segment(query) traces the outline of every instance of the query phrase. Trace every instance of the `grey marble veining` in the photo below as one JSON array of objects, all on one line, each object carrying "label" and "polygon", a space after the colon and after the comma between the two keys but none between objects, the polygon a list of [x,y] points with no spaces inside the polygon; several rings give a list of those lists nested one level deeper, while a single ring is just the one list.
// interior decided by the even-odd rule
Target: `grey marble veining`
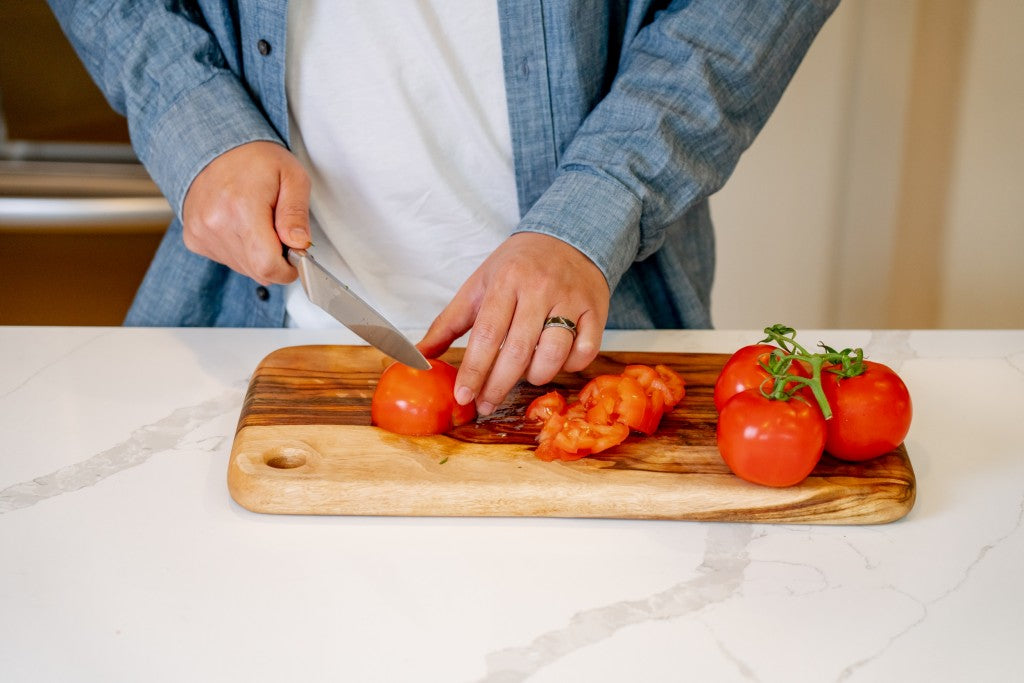
[{"label": "grey marble veining", "polygon": [[173,449],[204,423],[229,411],[237,412],[240,394],[238,390],[231,390],[195,405],[178,408],[165,417],[134,430],[126,440],[83,460],[27,481],[14,484],[0,491],[0,514],[28,507],[52,497],[94,485],[125,470],[142,464],[155,455]]},{"label": "grey marble veining", "polygon": [[[708,527],[704,557],[696,576],[642,599],[617,602],[593,608],[574,615],[564,627],[541,634],[528,644],[504,649],[486,655],[488,673],[481,679],[481,683],[518,683],[555,661],[581,648],[596,644],[628,626],[650,621],[667,620],[698,613],[707,606],[728,600],[741,588],[744,572],[750,561],[748,546],[754,534],[750,524],[716,524]],[[735,661],[739,669],[745,668],[740,661]]]}]

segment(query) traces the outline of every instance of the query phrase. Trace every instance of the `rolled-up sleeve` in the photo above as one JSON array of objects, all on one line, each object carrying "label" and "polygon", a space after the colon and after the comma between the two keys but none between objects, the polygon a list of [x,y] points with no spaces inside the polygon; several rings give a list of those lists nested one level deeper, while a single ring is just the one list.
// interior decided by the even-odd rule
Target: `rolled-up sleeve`
[{"label": "rolled-up sleeve", "polygon": [[179,215],[191,181],[216,156],[243,143],[258,140],[282,141],[242,82],[229,67],[228,58],[194,3],[79,0],[49,0],[50,7],[89,72],[114,109],[126,116],[134,151]]},{"label": "rolled-up sleeve", "polygon": [[645,259],[662,246],[667,228],[722,186],[769,117],[817,33],[839,1],[695,0],[671,3],[624,45],[617,74],[609,91],[586,118],[559,161],[557,177],[525,215],[518,229],[551,234],[580,248],[602,269],[613,288],[633,262]]}]

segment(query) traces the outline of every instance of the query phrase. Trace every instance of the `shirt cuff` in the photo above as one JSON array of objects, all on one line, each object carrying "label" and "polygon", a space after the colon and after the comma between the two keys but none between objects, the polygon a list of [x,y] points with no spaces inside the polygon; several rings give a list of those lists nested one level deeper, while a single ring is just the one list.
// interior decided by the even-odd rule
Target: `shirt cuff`
[{"label": "shirt cuff", "polygon": [[137,154],[176,212],[180,217],[186,194],[193,180],[214,158],[239,145],[258,140],[284,143],[235,77],[225,72],[217,75],[181,96],[161,117],[145,139],[133,139]]},{"label": "shirt cuff", "polygon": [[571,245],[590,258],[604,274],[612,291],[636,258],[640,247],[640,231],[641,201],[617,180],[585,171],[563,171],[530,209],[519,223],[516,232],[537,232],[555,237]]}]

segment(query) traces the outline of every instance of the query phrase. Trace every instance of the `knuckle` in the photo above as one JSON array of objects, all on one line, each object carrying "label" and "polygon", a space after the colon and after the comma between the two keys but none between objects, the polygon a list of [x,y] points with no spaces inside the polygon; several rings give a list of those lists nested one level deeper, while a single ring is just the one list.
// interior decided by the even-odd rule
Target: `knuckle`
[{"label": "knuckle", "polygon": [[488,384],[481,393],[481,400],[496,406],[501,404],[505,399],[512,385],[496,384]]},{"label": "knuckle", "polygon": [[525,366],[525,364],[535,352],[534,345],[521,338],[510,338],[505,341],[501,353],[506,359],[514,364],[521,366]]},{"label": "knuckle", "polygon": [[577,372],[583,370],[595,360],[598,354],[598,347],[591,342],[585,340],[581,340],[576,344],[573,354],[572,352],[564,365],[565,370],[569,372]]},{"label": "knuckle", "polygon": [[556,366],[560,366],[564,360],[566,355],[566,350],[558,345],[541,343],[534,352],[534,360],[545,367]]},{"label": "knuckle", "polygon": [[251,255],[250,262],[251,275],[256,279],[265,282],[276,282],[281,280],[281,259],[276,258],[271,255],[261,251]]},{"label": "knuckle", "polygon": [[465,358],[459,368],[457,376],[457,383],[471,388],[475,388],[479,386],[486,370],[482,365],[475,361]]},{"label": "knuckle", "polygon": [[504,331],[499,331],[499,327],[492,322],[478,319],[473,325],[472,330],[473,342],[487,346],[496,346],[503,341]]},{"label": "knuckle", "polygon": [[532,366],[526,376],[526,380],[534,386],[538,386],[546,384],[552,380],[557,373],[557,369],[551,369],[550,367],[536,366]]},{"label": "knuckle", "polygon": [[305,219],[307,215],[307,207],[304,203],[294,202],[280,205],[277,209],[278,216],[282,219],[287,220],[292,220],[296,219],[301,220]]}]

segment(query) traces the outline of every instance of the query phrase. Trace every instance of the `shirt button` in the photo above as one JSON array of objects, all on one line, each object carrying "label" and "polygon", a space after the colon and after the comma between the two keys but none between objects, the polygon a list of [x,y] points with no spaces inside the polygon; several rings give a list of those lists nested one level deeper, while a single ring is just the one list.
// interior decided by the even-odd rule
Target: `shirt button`
[{"label": "shirt button", "polygon": [[257,44],[257,48],[260,54],[266,56],[271,53],[272,47],[270,43],[264,39],[260,39]]},{"label": "shirt button", "polygon": [[269,299],[270,295],[269,291],[266,287],[261,285],[256,288],[256,297],[262,301],[265,301]]}]

